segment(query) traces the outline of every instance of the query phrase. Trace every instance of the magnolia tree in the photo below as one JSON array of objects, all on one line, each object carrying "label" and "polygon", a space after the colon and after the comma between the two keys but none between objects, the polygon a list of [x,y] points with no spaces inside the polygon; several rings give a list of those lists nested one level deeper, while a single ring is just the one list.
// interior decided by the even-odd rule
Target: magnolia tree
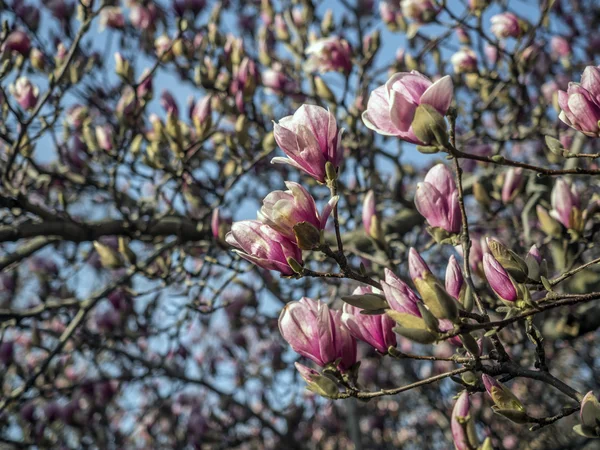
[{"label": "magnolia tree", "polygon": [[201,449],[594,449],[600,436],[600,353],[595,343],[600,325],[599,232],[600,128],[600,7],[595,0],[469,0],[210,1],[196,0],[114,2],[95,0],[4,0],[0,38],[0,438],[2,448]]}]

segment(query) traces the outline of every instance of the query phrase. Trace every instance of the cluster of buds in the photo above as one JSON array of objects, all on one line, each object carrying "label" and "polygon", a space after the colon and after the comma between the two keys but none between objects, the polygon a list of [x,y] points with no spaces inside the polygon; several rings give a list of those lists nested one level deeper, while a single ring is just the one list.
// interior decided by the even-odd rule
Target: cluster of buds
[{"label": "cluster of buds", "polygon": [[449,169],[443,164],[438,164],[428,171],[423,182],[418,183],[415,198],[415,204],[418,211],[427,221],[430,227],[428,231],[435,238],[437,242],[442,242],[461,232],[462,220],[458,197],[458,191],[453,177]]},{"label": "cluster of buds", "polygon": [[[328,217],[337,203],[338,197],[333,195],[320,214],[317,210],[315,201],[308,191],[298,183],[286,182],[289,191],[273,191],[264,200],[257,221],[244,221],[234,223],[226,238],[227,242],[238,249],[238,253],[244,258],[265,269],[276,270],[285,275],[291,275],[302,271],[302,250],[312,250],[320,245]],[[282,119],[274,128],[274,137],[276,141],[289,158],[274,158],[272,162],[280,162],[289,164],[307,173],[322,183],[331,183],[337,178],[337,171],[342,155],[338,148],[342,131],[338,129],[335,117],[332,113],[318,106],[304,105],[293,115]]]},{"label": "cluster of buds", "polygon": [[444,146],[447,141],[447,134],[446,125],[443,117],[449,109],[453,96],[453,84],[450,76],[445,76],[435,82],[415,71],[409,73],[403,72],[394,74],[385,85],[379,87],[372,92],[367,105],[367,109],[362,115],[363,121],[368,128],[384,136],[394,136],[411,143],[422,145],[435,145]]},{"label": "cluster of buds", "polygon": [[[385,279],[381,283],[384,294],[389,307],[386,313],[399,324],[394,330],[399,334],[416,342],[429,344],[438,339],[439,333],[453,330],[453,322],[457,319],[460,306],[457,300],[449,294],[431,272],[427,265],[416,251],[411,248],[409,255],[409,269],[411,278],[421,298],[416,295],[410,287],[389,270],[385,270]],[[460,346],[462,341],[457,337],[453,337],[449,341],[456,346]],[[456,291],[457,286],[451,286]]]}]

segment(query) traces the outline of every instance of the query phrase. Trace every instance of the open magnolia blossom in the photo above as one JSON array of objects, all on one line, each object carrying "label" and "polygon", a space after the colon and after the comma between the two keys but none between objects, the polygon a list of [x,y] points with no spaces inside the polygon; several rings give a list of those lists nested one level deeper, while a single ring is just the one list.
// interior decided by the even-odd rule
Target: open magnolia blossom
[{"label": "open magnolia blossom", "polygon": [[454,91],[452,79],[447,75],[434,82],[427,77],[416,71],[409,72],[395,73],[386,84],[375,89],[370,95],[366,111],[362,115],[362,119],[365,125],[370,129],[385,136],[395,136],[407,142],[418,144],[423,143],[415,136],[412,125],[416,110],[419,105],[429,105],[442,115],[446,114],[451,103]]}]

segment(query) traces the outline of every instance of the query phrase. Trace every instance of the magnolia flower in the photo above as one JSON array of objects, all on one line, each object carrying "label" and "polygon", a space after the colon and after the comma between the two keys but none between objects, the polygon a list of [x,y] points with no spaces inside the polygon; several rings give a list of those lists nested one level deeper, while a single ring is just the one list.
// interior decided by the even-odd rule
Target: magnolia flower
[{"label": "magnolia flower", "polygon": [[291,181],[284,182],[289,191],[274,191],[267,195],[263,201],[263,205],[261,209],[258,213],[258,219],[291,240],[295,240],[296,236],[294,230],[294,226],[301,222],[307,222],[313,226],[318,230],[324,230],[329,216],[338,199],[335,195],[325,206],[320,215],[317,209],[315,200],[305,188],[299,184]]},{"label": "magnolia flower", "polygon": [[439,228],[449,233],[459,233],[462,225],[462,219],[458,199],[458,192],[455,182],[449,169],[444,164],[438,164],[429,170],[422,183],[418,183],[415,198],[415,205],[420,214],[424,216],[431,227],[435,228]]},{"label": "magnolia flower", "polygon": [[513,201],[518,194],[519,191],[523,182],[523,169],[511,167],[507,172],[504,181],[501,194],[501,198],[503,203],[507,204]]},{"label": "magnolia flower", "polygon": [[21,107],[26,110],[32,109],[37,103],[39,92],[38,87],[32,84],[27,77],[21,77],[16,80],[17,81],[9,86],[9,91]]},{"label": "magnolia flower", "polygon": [[549,214],[555,219],[561,223],[568,229],[577,229],[579,224],[577,223],[581,213],[580,197],[576,189],[575,185],[569,185],[563,178],[558,178],[552,191],[551,198],[552,209]]},{"label": "magnolia flower", "polygon": [[306,70],[311,71],[327,72],[330,71],[340,71],[346,74],[350,73],[352,66],[351,55],[352,51],[347,41],[337,36],[332,36],[327,38],[319,39],[308,46],[304,51],[309,58],[306,64]]},{"label": "magnolia flower", "polygon": [[261,79],[263,86],[271,92],[275,94],[281,95],[294,93],[298,91],[297,83],[286,75],[283,71],[270,68],[262,72]]},{"label": "magnolia flower", "polygon": [[308,174],[321,183],[325,183],[327,178],[325,165],[328,161],[336,168],[340,165],[342,154],[340,147],[342,130],[338,129],[335,117],[331,112],[321,107],[313,105],[303,105],[291,116],[284,117],[275,125],[273,131],[276,142],[288,158],[279,157],[273,158],[271,162],[288,164]]},{"label": "magnolia flower", "polygon": [[510,37],[518,38],[523,32],[519,18],[514,14],[510,12],[505,12],[494,16],[490,19],[491,23],[491,32],[499,39]]},{"label": "magnolia flower", "polygon": [[470,443],[468,434],[465,425],[462,424],[460,420],[468,419],[469,414],[470,404],[467,390],[463,391],[456,402],[452,412],[451,421],[451,430],[456,450],[468,450],[473,448]]},{"label": "magnolia flower", "polygon": [[125,19],[121,8],[117,6],[107,6],[101,10],[100,15],[100,19],[99,28],[102,32],[105,28],[120,29],[125,27]]},{"label": "magnolia flower", "polygon": [[290,345],[294,351],[323,367],[340,359],[338,368],[343,371],[347,370],[356,363],[356,341],[341,320],[342,313],[331,309],[323,302],[304,297],[299,301],[289,302],[282,311],[278,322],[280,331],[283,337]]},{"label": "magnolia flower", "polygon": [[453,66],[454,72],[458,74],[461,73],[466,73],[477,72],[478,59],[476,54],[471,48],[466,47],[453,54],[450,61]]},{"label": "magnolia flower", "polygon": [[371,93],[366,110],[362,115],[363,122],[370,129],[385,136],[396,136],[410,143],[422,144],[413,132],[412,125],[417,107],[422,104],[433,106],[441,115],[445,115],[453,98],[453,84],[450,76],[445,76],[434,83],[430,79],[416,71],[408,73],[404,72],[394,74],[385,85],[379,87]]},{"label": "magnolia flower", "polygon": [[402,0],[401,2],[402,14],[412,20],[419,23],[426,23],[434,20],[439,11],[439,7],[431,0]]},{"label": "magnolia flower", "polygon": [[3,53],[6,52],[11,53],[13,52],[18,53],[24,56],[27,56],[30,50],[31,46],[31,42],[28,36],[24,31],[20,30],[15,30],[10,33],[7,37],[2,45],[1,49]]},{"label": "magnolia flower", "polygon": [[226,242],[231,245],[237,248],[236,252],[243,258],[262,268],[279,271],[284,275],[292,275],[294,272],[288,262],[288,258],[292,258],[297,262],[302,263],[302,251],[292,242],[287,238],[263,223],[259,221],[248,220],[233,223],[231,230],[226,236]]},{"label": "magnolia flower", "polygon": [[600,120],[600,67],[588,66],[584,71],[581,78],[581,83],[570,82],[566,92],[562,90],[558,92],[558,103],[561,110],[559,117],[565,124],[591,137],[600,137],[600,128],[598,124]]},{"label": "magnolia flower", "polygon": [[[360,309],[349,304],[345,303],[343,307],[342,322],[348,329],[353,337],[367,343],[383,354],[387,353],[389,346],[396,347],[396,336],[393,330],[395,323],[390,317],[385,314],[373,315],[362,314]],[[381,291],[370,287],[359,287],[353,293],[353,295],[361,295],[371,293],[377,294]]]}]

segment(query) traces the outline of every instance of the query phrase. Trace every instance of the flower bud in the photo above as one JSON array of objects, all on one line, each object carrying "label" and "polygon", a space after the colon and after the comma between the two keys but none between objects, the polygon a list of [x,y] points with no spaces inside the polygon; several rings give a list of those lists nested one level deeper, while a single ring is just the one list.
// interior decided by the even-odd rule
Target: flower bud
[{"label": "flower bud", "polygon": [[457,400],[453,409],[451,419],[451,428],[454,444],[456,450],[470,450],[476,447],[476,442],[472,441],[475,436],[474,423],[470,415],[470,404],[467,390],[463,391]]},{"label": "flower bud", "polygon": [[524,407],[517,397],[505,386],[492,377],[483,373],[482,378],[486,390],[494,402],[497,409],[504,410],[515,410],[524,412]]},{"label": "flower bud", "polygon": [[39,49],[35,48],[33,48],[30,52],[29,57],[32,67],[41,72],[45,71],[46,65],[44,55]]},{"label": "flower bud", "polygon": [[115,70],[116,74],[120,77],[126,82],[130,82],[133,78],[133,69],[128,61],[124,59],[120,52],[114,54],[115,60]]},{"label": "flower bud", "polygon": [[450,60],[454,70],[455,74],[466,73],[476,73],[478,70],[478,59],[476,53],[471,49],[466,47],[453,54]]},{"label": "flower bud", "polygon": [[365,231],[371,238],[378,242],[384,243],[384,238],[380,221],[376,209],[376,203],[374,191],[370,190],[365,197],[363,203],[362,220]]},{"label": "flower bud", "polygon": [[2,53],[17,53],[27,58],[31,47],[31,42],[28,36],[24,31],[20,30],[13,30],[8,36],[2,45],[1,49]]},{"label": "flower bud", "polygon": [[491,288],[501,300],[512,303],[518,299],[518,295],[516,285],[510,276],[498,261],[493,257],[491,253],[485,253],[483,257],[483,267],[486,278]]},{"label": "flower bud", "polygon": [[96,142],[99,148],[106,151],[111,151],[114,147],[112,127],[108,124],[104,125],[99,125],[95,127],[95,132]]},{"label": "flower bud", "polygon": [[452,255],[449,260],[445,276],[445,286],[447,293],[462,303],[466,290],[467,285],[465,281],[460,267],[454,255]]},{"label": "flower bud", "polygon": [[561,227],[559,222],[550,216],[547,210],[540,205],[536,205],[536,212],[541,230],[547,235],[551,237],[560,237],[562,233]]},{"label": "flower bud", "polygon": [[523,169],[511,167],[507,172],[504,181],[502,189],[501,197],[503,204],[509,204],[515,199],[519,192],[522,186],[523,182]]},{"label": "flower bud", "polygon": [[584,397],[581,403],[580,416],[581,424],[575,426],[574,431],[579,434],[586,437],[600,437],[600,404],[591,390]]},{"label": "flower bud", "polygon": [[456,300],[449,295],[439,283],[429,269],[427,265],[415,249],[411,248],[409,252],[409,272],[417,290],[421,296],[425,304],[431,311],[436,318],[454,320],[458,319],[458,304]]},{"label": "flower bud", "polygon": [[528,271],[526,262],[503,244],[497,240],[492,238],[486,238],[486,242],[490,251],[494,257],[502,266],[516,281],[521,283],[526,281]]},{"label": "flower bud", "polygon": [[327,398],[336,399],[339,389],[335,381],[328,377],[322,375],[318,372],[301,364],[296,361],[295,366],[301,376],[307,382],[307,389],[316,394]]},{"label": "flower bud", "polygon": [[9,90],[12,95],[20,106],[24,109],[27,110],[33,109],[37,103],[39,92],[38,87],[34,85],[25,77],[21,77],[16,80],[17,81],[9,86]]}]

